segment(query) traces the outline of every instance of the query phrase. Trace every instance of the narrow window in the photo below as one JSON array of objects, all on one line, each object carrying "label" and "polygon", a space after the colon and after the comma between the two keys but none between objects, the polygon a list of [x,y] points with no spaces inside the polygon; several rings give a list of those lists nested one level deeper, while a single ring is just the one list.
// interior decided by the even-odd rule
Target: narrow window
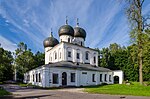
[{"label": "narrow window", "polygon": [[80,59],[80,53],[77,53],[77,59]]},{"label": "narrow window", "polygon": [[38,82],[38,74],[36,74],[36,82]]},{"label": "narrow window", "polygon": [[58,74],[53,74],[53,84],[58,84]]},{"label": "narrow window", "polygon": [[88,59],[88,53],[87,51],[85,57],[87,61]]},{"label": "narrow window", "polygon": [[102,74],[100,74],[100,82],[102,82]]},{"label": "narrow window", "polygon": [[33,83],[34,81],[34,73],[33,75]]},{"label": "narrow window", "polygon": [[39,82],[41,82],[41,76],[39,72]]},{"label": "narrow window", "polygon": [[111,83],[111,75],[109,75],[109,80]]},{"label": "narrow window", "polygon": [[95,55],[93,61],[94,59],[94,63],[96,63],[96,58]]},{"label": "narrow window", "polygon": [[71,82],[75,82],[75,73],[71,73]]},{"label": "narrow window", "polygon": [[82,74],[87,74],[87,72],[82,72]]},{"label": "narrow window", "polygon": [[81,47],[83,45],[81,41]]},{"label": "narrow window", "polygon": [[92,74],[92,81],[95,82],[95,74]]},{"label": "narrow window", "polygon": [[71,57],[71,51],[68,51],[68,57]]},{"label": "narrow window", "polygon": [[105,74],[105,82],[107,82],[107,74]]},{"label": "narrow window", "polygon": [[61,41],[62,43],[62,38]]},{"label": "narrow window", "polygon": [[55,51],[55,59],[57,59],[57,53]]},{"label": "narrow window", "polygon": [[68,38],[68,42],[70,43],[70,38]]}]

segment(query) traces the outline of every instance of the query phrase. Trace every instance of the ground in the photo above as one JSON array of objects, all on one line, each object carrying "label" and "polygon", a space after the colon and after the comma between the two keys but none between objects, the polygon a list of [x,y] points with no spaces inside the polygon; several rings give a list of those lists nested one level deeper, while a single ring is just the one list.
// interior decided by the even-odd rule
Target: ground
[{"label": "ground", "polygon": [[113,95],[97,94],[90,94],[86,92],[83,92],[84,88],[72,88],[58,89],[54,90],[42,89],[35,89],[31,88],[21,87],[17,85],[7,84],[9,85],[4,85],[4,88],[8,91],[13,93],[15,99],[149,99],[149,97],[134,96],[118,95]]}]

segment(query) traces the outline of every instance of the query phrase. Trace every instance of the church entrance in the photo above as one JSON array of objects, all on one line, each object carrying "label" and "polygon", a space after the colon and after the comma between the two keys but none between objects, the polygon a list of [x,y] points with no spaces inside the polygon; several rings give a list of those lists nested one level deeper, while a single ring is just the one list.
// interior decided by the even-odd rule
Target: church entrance
[{"label": "church entrance", "polygon": [[62,74],[62,86],[68,85],[67,84],[67,74],[68,73],[64,72]]}]

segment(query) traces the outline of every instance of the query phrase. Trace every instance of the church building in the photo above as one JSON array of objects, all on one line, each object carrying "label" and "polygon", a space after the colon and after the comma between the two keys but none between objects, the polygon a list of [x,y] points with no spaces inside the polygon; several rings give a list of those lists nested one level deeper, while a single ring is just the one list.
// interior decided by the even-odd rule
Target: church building
[{"label": "church building", "polygon": [[50,37],[46,38],[43,43],[45,51],[45,65],[40,66],[32,70],[31,70],[24,74],[24,82],[26,83],[30,83],[33,85],[35,85],[43,87],[50,87],[71,86],[83,86],[98,85],[103,83],[112,84],[114,83],[114,79],[113,79],[115,75],[119,76],[119,82],[121,85],[123,78],[123,72],[121,71],[113,71],[109,69],[101,67],[98,66],[98,57],[99,55],[97,50],[90,48],[85,46],[85,42],[86,38],[87,35],[85,30],[79,26],[79,25],[78,21],[77,24],[74,28],[68,24],[66,19],[66,24],[60,27],[58,31],[59,38],[59,42],[55,37],[54,39],[53,35],[51,31]]}]

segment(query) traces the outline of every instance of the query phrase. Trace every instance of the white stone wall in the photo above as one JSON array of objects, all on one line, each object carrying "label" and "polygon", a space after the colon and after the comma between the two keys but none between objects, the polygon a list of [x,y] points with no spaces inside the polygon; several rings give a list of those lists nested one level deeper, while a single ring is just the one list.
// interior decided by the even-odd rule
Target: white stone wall
[{"label": "white stone wall", "polygon": [[69,42],[72,43],[73,37],[69,35],[61,35],[60,38],[60,42],[65,41],[63,42],[68,42],[68,38],[69,38]]},{"label": "white stone wall", "polygon": [[113,71],[113,77],[118,76],[119,78],[119,84],[122,84],[124,79],[124,75],[122,70],[115,70],[117,71]]},{"label": "white stone wall", "polygon": [[[29,72],[24,75],[25,78],[24,81],[26,83],[33,83],[31,84],[43,87],[57,87],[62,86],[62,73],[65,72],[67,73],[67,86],[83,86],[94,85],[98,85],[102,83],[113,84],[113,72],[105,72],[93,71],[81,70],[77,70],[65,68],[54,68],[42,67],[38,69],[35,69]],[[58,74],[59,78],[58,76],[58,84],[53,84],[53,73]],[[40,73],[41,75],[41,82],[36,82],[36,76],[34,76],[34,82],[33,79],[33,74],[35,75]],[[75,82],[71,82],[71,73],[75,73]],[[102,78],[103,80],[101,83],[100,81],[100,74],[104,75],[103,76]],[[27,82],[27,79],[26,79],[29,74],[30,76],[30,80]],[[95,80],[93,83],[93,80],[92,75],[94,74],[95,76]],[[107,81],[104,81],[105,78],[105,74],[107,74]],[[111,75],[111,82],[109,79],[109,75]]]},{"label": "white stone wall", "polygon": [[[84,39],[80,37],[74,37],[72,41],[73,44],[81,45],[81,46],[85,46],[84,41]],[[81,44],[81,43],[82,43],[83,44]]]},{"label": "white stone wall", "polygon": [[[89,64],[98,66],[98,52],[89,48],[87,48],[80,46],[67,43],[63,42],[59,43],[61,44],[55,46],[55,47],[48,50],[46,48],[45,55],[45,64],[48,64],[50,62],[52,63],[62,61],[70,61],[84,63],[91,63]],[[86,60],[85,55],[87,51],[88,53],[88,60]],[[71,57],[68,57],[68,51],[71,51]],[[80,59],[77,59],[77,53],[80,53]],[[56,55],[57,57],[55,60],[55,54],[58,54]],[[94,56],[95,58],[95,64],[94,61]]]}]

